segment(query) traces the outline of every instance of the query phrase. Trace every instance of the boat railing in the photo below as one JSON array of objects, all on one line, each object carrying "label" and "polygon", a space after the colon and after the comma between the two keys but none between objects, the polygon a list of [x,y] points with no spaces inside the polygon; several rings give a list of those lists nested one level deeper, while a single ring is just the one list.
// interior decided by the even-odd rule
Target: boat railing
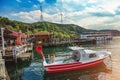
[{"label": "boat railing", "polygon": [[56,56],[64,56],[62,57],[67,56],[71,56],[73,54],[70,52],[58,52],[57,54],[56,52]]},{"label": "boat railing", "polygon": [[65,59],[65,57],[58,57],[53,60],[58,61]]}]

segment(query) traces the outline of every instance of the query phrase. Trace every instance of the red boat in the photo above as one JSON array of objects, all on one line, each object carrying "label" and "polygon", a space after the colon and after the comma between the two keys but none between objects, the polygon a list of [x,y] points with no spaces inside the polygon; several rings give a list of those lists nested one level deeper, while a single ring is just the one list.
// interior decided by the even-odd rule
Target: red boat
[{"label": "red boat", "polygon": [[42,47],[41,46],[37,46],[36,49],[36,51],[42,55],[43,59],[43,64],[45,68],[47,73],[49,74],[52,73],[56,73],[69,71],[74,70],[86,69],[92,67],[93,67],[101,63],[105,58],[110,56],[111,54],[111,52],[105,51],[95,51],[86,49],[79,47],[69,47],[69,48],[71,51],[67,53],[57,54],[54,56],[53,54],[51,57],[47,58],[46,59],[42,51]]}]

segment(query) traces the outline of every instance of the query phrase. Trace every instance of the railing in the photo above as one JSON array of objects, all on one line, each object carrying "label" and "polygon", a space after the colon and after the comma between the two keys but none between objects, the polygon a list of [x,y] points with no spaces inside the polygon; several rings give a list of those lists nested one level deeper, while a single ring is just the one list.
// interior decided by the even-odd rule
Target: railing
[{"label": "railing", "polygon": [[[34,44],[27,44],[20,46],[16,46],[15,45],[14,49],[13,46],[11,46],[11,48],[7,50],[6,48],[6,52],[5,56],[9,55],[7,56],[13,55],[13,57],[18,56],[23,53],[27,52],[28,51],[32,51],[33,45]],[[14,50],[15,48],[15,53],[12,49],[12,47]]]}]

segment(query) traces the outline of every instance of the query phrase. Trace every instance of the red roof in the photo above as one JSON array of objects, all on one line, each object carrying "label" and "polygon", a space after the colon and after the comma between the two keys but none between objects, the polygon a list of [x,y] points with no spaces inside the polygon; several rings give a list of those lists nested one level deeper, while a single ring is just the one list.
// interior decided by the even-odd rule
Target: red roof
[{"label": "red roof", "polygon": [[12,31],[12,34],[10,34],[16,37],[18,36],[18,32]]},{"label": "red roof", "polygon": [[33,35],[52,35],[53,33],[46,32],[41,31],[41,32],[36,33]]},{"label": "red roof", "polygon": [[16,37],[20,36],[21,34],[21,38],[27,38],[27,35],[23,33],[19,32],[12,31],[12,34],[10,34]]}]

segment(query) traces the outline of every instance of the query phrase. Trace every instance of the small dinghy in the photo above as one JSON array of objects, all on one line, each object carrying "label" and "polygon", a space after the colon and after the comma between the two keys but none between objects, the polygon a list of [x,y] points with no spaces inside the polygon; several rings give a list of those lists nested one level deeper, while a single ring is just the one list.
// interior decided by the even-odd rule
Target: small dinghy
[{"label": "small dinghy", "polygon": [[37,52],[41,54],[43,59],[43,65],[46,70],[47,74],[54,73],[64,72],[73,70],[77,70],[90,68],[95,66],[101,63],[102,63],[105,58],[110,56],[111,54],[111,52],[105,51],[96,51],[85,49],[81,47],[70,47],[68,48],[72,51],[71,52],[60,54],[56,54],[56,56],[51,56],[51,59],[47,58],[46,59],[42,51],[42,46],[36,46],[36,48],[35,48]]}]

